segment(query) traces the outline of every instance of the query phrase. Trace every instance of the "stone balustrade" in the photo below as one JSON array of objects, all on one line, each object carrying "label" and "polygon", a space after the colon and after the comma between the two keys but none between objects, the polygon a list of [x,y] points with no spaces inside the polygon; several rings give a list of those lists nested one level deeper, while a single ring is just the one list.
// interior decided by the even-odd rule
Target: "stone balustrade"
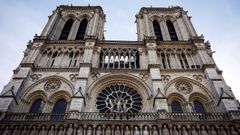
[{"label": "stone balustrade", "polygon": [[234,121],[240,120],[240,112],[220,113],[169,113],[165,112],[153,113],[108,113],[86,112],[70,112],[68,113],[63,114],[41,113],[2,113],[2,121],[50,121],[69,120],[67,119],[74,120],[94,120],[99,121],[113,120],[130,121],[128,120],[135,121],[151,121],[162,120],[183,121],[229,121],[236,120]]}]

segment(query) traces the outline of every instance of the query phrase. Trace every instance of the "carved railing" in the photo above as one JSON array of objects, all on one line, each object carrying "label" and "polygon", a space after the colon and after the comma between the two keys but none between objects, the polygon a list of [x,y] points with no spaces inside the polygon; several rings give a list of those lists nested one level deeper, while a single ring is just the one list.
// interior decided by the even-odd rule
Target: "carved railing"
[{"label": "carved railing", "polygon": [[3,113],[1,117],[0,117],[2,121],[51,121],[72,120],[84,120],[107,121],[111,120],[132,121],[150,121],[165,120],[180,121],[184,122],[185,121],[233,121],[239,121],[240,119],[240,112],[222,113],[169,113],[165,112],[155,113],[106,113],[86,112],[72,112],[68,113],[59,114],[45,113]]}]

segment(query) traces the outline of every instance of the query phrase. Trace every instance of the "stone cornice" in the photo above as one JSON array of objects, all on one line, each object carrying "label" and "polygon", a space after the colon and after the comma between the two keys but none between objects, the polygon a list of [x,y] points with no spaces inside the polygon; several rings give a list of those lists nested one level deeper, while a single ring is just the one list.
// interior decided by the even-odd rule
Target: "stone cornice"
[{"label": "stone cornice", "polygon": [[80,63],[80,67],[91,67],[93,65],[90,63]]},{"label": "stone cornice", "polygon": [[181,7],[177,6],[173,7],[169,7],[167,8],[159,7],[144,7],[140,9],[139,14],[141,15],[145,13],[173,13],[171,14],[178,12],[183,11],[183,9]]},{"label": "stone cornice", "polygon": [[168,73],[168,72],[172,73],[177,72],[201,72],[202,74],[203,70],[201,68],[199,69],[160,69],[160,71],[164,73],[164,72]]},{"label": "stone cornice", "polygon": [[79,70],[79,68],[34,68],[33,71],[36,72],[78,72]]},{"label": "stone cornice", "polygon": [[206,70],[208,68],[215,68],[217,66],[214,64],[203,64],[203,70]]},{"label": "stone cornice", "polygon": [[92,68],[92,71],[102,72],[107,73],[134,73],[132,72],[137,73],[147,72],[146,73],[149,71],[146,69],[109,69],[103,68],[105,69],[99,68]]}]

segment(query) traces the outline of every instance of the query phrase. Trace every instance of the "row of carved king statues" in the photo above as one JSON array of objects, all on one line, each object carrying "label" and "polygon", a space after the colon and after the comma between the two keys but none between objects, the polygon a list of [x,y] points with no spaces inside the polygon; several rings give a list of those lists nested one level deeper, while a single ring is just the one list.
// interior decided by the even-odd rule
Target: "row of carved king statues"
[{"label": "row of carved king statues", "polygon": [[89,124],[85,125],[74,124],[60,125],[41,125],[37,124],[39,125],[1,125],[0,132],[1,135],[238,135],[240,134],[240,130],[239,126],[238,128],[232,125],[231,126],[217,125],[206,125],[208,126],[202,125],[171,125],[167,124],[159,125],[112,125],[109,124],[101,125],[100,124],[94,125]]}]

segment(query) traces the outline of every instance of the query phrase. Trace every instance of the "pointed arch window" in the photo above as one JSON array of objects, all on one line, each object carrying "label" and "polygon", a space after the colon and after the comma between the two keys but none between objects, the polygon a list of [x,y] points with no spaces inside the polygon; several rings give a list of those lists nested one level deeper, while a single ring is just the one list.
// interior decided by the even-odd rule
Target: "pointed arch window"
[{"label": "pointed arch window", "polygon": [[197,101],[192,102],[194,103],[194,108],[197,114],[198,113],[205,113],[205,111],[204,107],[202,103],[196,100]]},{"label": "pointed arch window", "polygon": [[65,113],[65,112],[67,105],[67,101],[65,99],[61,99],[57,101],[54,106],[52,113]]},{"label": "pointed arch window", "polygon": [[171,104],[171,109],[173,113],[182,113],[183,111],[180,103],[179,102],[174,100]]},{"label": "pointed arch window", "polygon": [[75,40],[83,40],[85,35],[86,30],[88,22],[88,20],[87,19],[83,19],[80,24],[79,26]]},{"label": "pointed arch window", "polygon": [[59,40],[67,40],[69,33],[70,33],[73,22],[73,19],[69,19],[65,24],[61,33]]},{"label": "pointed arch window", "polygon": [[155,35],[158,40],[163,40],[163,39],[160,26],[158,21],[154,20],[153,22],[153,26]]},{"label": "pointed arch window", "polygon": [[62,99],[58,100],[55,104],[53,109],[52,112],[51,120],[60,120],[64,119],[66,109],[67,105],[67,101],[65,99]]},{"label": "pointed arch window", "polygon": [[178,40],[178,38],[173,24],[169,19],[167,22],[167,25],[169,33],[171,40],[176,41]]},{"label": "pointed arch window", "polygon": [[41,111],[41,108],[43,103],[42,99],[36,99],[38,100],[34,101],[29,111],[29,113],[37,113]]}]

